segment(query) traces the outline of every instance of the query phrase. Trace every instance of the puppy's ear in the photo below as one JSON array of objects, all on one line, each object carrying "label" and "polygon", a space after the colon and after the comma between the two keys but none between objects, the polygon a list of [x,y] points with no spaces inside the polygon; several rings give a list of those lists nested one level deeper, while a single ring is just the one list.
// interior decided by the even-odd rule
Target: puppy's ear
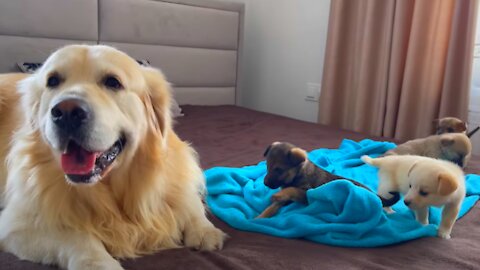
[{"label": "puppy's ear", "polygon": [[442,173],[438,175],[438,185],[437,192],[439,195],[444,196],[448,195],[452,193],[458,188],[458,184],[455,180],[453,176],[446,174],[442,174]]},{"label": "puppy's ear", "polygon": [[272,145],[269,145],[266,149],[263,155],[265,157],[266,157],[271,149]]},{"label": "puppy's ear", "polygon": [[307,155],[305,151],[304,150],[297,147],[295,147],[289,150],[287,157],[290,163],[294,166],[296,166],[305,161],[306,161],[307,157]]},{"label": "puppy's ear", "polygon": [[440,142],[442,146],[447,147],[452,145],[456,142],[455,141],[454,139],[450,137],[445,137],[447,138],[441,138]]},{"label": "puppy's ear", "polygon": [[147,88],[147,93],[143,100],[150,123],[152,127],[157,133],[157,134],[163,138],[162,140],[165,144],[167,138],[167,134],[171,128],[171,115],[170,111],[171,101],[170,86],[161,72],[155,69],[147,67],[142,67],[142,72],[146,82]]},{"label": "puppy's ear", "polygon": [[457,124],[456,122],[455,129],[459,132],[463,132],[467,130],[467,126],[465,122],[458,122]]},{"label": "puppy's ear", "polygon": [[266,157],[273,146],[281,144],[280,142],[276,141],[274,142],[268,146],[263,155],[265,157]]}]

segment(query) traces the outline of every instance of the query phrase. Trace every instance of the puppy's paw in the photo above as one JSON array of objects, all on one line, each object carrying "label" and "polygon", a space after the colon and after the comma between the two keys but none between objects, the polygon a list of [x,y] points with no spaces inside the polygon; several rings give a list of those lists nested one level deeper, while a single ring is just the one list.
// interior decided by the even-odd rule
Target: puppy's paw
[{"label": "puppy's paw", "polygon": [[388,214],[392,214],[396,213],[395,210],[394,210],[390,207],[384,207],[385,212]]},{"label": "puppy's paw", "polygon": [[424,220],[418,220],[419,223],[423,225],[421,226],[425,226],[429,225],[429,223],[428,219]]},{"label": "puppy's paw", "polygon": [[451,236],[449,231],[447,231],[439,229],[438,232],[438,237],[442,238],[443,239],[451,239]]},{"label": "puppy's paw", "polygon": [[281,192],[277,193],[273,195],[272,194],[271,201],[274,202],[285,202],[290,200],[290,198],[287,194],[279,193]]},{"label": "puppy's paw", "polygon": [[227,235],[220,230],[216,228],[212,225],[208,225],[198,229],[191,230],[190,232],[186,232],[184,241],[186,247],[192,247],[198,250],[219,250],[223,248],[223,244]]}]

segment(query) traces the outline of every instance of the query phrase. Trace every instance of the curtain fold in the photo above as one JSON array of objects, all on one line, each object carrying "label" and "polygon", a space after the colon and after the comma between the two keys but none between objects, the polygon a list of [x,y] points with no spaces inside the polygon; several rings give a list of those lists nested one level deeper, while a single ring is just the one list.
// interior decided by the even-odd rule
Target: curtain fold
[{"label": "curtain fold", "polygon": [[319,111],[319,123],[376,135],[404,139],[427,136],[432,131],[432,119],[445,116],[454,116],[466,119],[467,115],[475,29],[478,0],[467,1],[461,0],[355,0],[333,0],[331,6],[327,43]]}]

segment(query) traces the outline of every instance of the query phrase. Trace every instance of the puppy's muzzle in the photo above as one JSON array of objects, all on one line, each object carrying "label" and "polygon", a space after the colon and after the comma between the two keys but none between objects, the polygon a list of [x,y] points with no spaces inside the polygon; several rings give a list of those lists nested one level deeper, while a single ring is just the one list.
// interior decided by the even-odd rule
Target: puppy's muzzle
[{"label": "puppy's muzzle", "polygon": [[61,130],[64,135],[68,136],[72,136],[77,134],[81,128],[82,128],[90,121],[91,117],[91,111],[88,105],[82,100],[75,98],[70,98],[59,102],[51,109],[51,117],[54,124]]},{"label": "puppy's muzzle", "polygon": [[275,189],[280,187],[280,185],[277,181],[273,180],[267,175],[266,177],[265,175],[264,181],[264,185],[270,188],[271,189]]}]

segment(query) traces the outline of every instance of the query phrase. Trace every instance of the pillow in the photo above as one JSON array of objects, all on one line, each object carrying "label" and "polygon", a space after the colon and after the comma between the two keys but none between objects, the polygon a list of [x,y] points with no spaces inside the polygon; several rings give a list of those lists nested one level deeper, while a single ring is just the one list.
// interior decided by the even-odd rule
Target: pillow
[{"label": "pillow", "polygon": [[34,73],[37,69],[41,67],[42,63],[38,63],[24,62],[17,63],[17,64],[21,72],[26,73]]},{"label": "pillow", "polygon": [[[43,63],[27,62],[18,62],[17,64],[21,72],[26,73],[34,73],[37,69],[41,67]],[[150,66],[150,62],[147,60],[136,60],[140,65],[145,66]]]},{"label": "pillow", "polygon": [[[17,64],[21,72],[26,73],[34,73],[37,69],[41,67],[43,63],[27,62],[18,62]],[[178,117],[183,116],[182,110],[176,101],[176,100],[172,99],[171,109],[172,115],[174,118]],[[150,62],[147,60],[136,60],[140,65],[145,66],[150,66]]]}]

